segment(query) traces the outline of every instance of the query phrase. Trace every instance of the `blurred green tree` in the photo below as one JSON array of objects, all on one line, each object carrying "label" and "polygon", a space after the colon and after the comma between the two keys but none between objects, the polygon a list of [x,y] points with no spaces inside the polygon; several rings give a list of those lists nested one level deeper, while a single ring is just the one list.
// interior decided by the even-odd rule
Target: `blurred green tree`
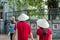
[{"label": "blurred green tree", "polygon": [[[30,16],[33,15],[41,16],[39,15],[42,14],[44,14],[44,6],[45,8],[44,4],[45,4],[43,0],[8,0],[9,2],[9,8],[13,10],[14,6],[13,8],[13,4],[16,3],[17,7],[16,5],[17,9],[16,7],[17,11],[19,11],[23,5],[25,9],[28,10],[30,11],[28,11]],[[47,2],[46,1],[46,3],[47,3]],[[45,15],[43,15],[43,16],[44,16]]]}]

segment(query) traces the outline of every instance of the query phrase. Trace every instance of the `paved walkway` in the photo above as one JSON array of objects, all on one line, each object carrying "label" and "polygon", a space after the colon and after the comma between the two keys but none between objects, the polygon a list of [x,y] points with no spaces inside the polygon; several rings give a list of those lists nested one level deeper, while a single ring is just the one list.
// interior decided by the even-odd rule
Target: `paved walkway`
[{"label": "paved walkway", "polygon": [[[7,35],[0,35],[0,40],[10,40],[10,37]],[[56,40],[60,40],[60,39],[53,39]],[[31,40],[30,38],[29,40]],[[35,40],[36,40],[36,39],[35,38]]]},{"label": "paved walkway", "polygon": [[9,40],[10,39],[8,35],[0,35],[0,40]]},{"label": "paved walkway", "polygon": [[[10,40],[10,37],[7,35],[0,35],[0,40]],[[29,40],[31,40],[30,38]]]}]

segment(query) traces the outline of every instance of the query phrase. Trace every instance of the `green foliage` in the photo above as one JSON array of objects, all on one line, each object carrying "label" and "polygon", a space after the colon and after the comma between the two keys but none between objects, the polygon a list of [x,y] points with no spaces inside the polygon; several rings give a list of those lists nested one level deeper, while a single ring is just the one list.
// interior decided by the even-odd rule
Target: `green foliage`
[{"label": "green foliage", "polygon": [[[38,15],[39,18],[44,16],[45,15],[41,16],[38,14],[44,14],[44,10],[43,1],[41,0],[24,0],[24,4],[23,2],[22,4],[20,0],[8,0],[9,2],[9,8],[13,10],[13,3],[15,2],[17,6],[15,7],[17,7],[17,11],[19,11],[21,7],[21,6],[25,5],[29,5],[33,7],[37,7],[37,10],[39,10],[39,12],[37,12],[33,10],[30,11],[29,9],[29,14],[30,16],[37,15]],[[47,5],[47,2],[46,3]]]},{"label": "green foliage", "polygon": [[[24,3],[26,6],[27,4],[38,8],[38,9],[42,8],[42,2],[44,1],[40,0],[25,0]],[[9,2],[9,6],[12,10],[13,6],[13,3],[16,2],[17,6],[17,10],[18,9],[22,6],[20,5],[24,5],[19,1],[21,0],[16,0],[18,1],[14,0],[8,0]]]},{"label": "green foliage", "polygon": [[20,10],[21,5],[22,5],[20,1],[19,0],[15,3],[17,4],[17,9]]},{"label": "green foliage", "polygon": [[13,0],[8,0],[9,2],[9,9],[12,9],[13,11],[13,7],[12,3],[13,5]]},{"label": "green foliage", "polygon": [[[24,4],[27,4],[31,6],[38,7],[36,8],[40,11],[39,12],[35,12],[38,10],[34,11],[36,10],[29,11],[29,15],[32,16],[34,15],[35,17],[37,14],[38,18],[43,18],[44,15],[40,15],[40,14],[44,14],[44,8],[43,1],[41,0],[25,0]],[[47,2],[46,3],[47,5]]]},{"label": "green foliage", "polygon": [[31,11],[30,9],[29,14],[30,17],[35,16],[37,16],[39,18],[44,18],[44,9],[39,9],[38,13],[36,10]]},{"label": "green foliage", "polygon": [[13,11],[13,6],[15,2],[17,6],[16,6],[18,11],[19,9],[20,11],[21,3],[19,0],[15,1],[17,0],[8,0],[9,2],[9,9],[12,9]]},{"label": "green foliage", "polygon": [[42,8],[42,0],[25,0],[25,4],[27,4],[33,6],[40,8]]}]

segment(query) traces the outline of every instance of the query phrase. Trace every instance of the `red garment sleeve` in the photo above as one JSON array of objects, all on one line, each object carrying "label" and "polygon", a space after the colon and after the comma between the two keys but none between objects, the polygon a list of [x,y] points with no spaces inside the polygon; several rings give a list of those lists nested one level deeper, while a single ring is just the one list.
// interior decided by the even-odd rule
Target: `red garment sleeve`
[{"label": "red garment sleeve", "polygon": [[14,30],[16,30],[16,25],[18,24],[15,24]]},{"label": "red garment sleeve", "polygon": [[28,24],[29,30],[29,35],[31,31],[31,29],[30,24],[29,26]]},{"label": "red garment sleeve", "polygon": [[52,30],[50,28],[50,34],[52,34]]},{"label": "red garment sleeve", "polygon": [[36,35],[39,35],[39,28],[36,33]]},{"label": "red garment sleeve", "polygon": [[52,31],[50,27],[49,29],[49,33],[52,34]]}]

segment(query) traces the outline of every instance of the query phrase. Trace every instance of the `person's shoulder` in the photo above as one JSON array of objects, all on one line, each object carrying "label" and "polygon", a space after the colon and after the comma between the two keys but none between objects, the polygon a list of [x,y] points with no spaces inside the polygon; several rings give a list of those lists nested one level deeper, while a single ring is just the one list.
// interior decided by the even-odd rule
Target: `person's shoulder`
[{"label": "person's shoulder", "polygon": [[52,29],[50,28],[47,29],[51,32],[52,32]]},{"label": "person's shoulder", "polygon": [[30,26],[30,24],[29,23],[25,21],[25,23],[24,21],[25,25]]},{"label": "person's shoulder", "polygon": [[53,29],[49,28],[47,29],[51,30]]},{"label": "person's shoulder", "polygon": [[29,22],[28,24],[27,22],[26,25],[30,26]]},{"label": "person's shoulder", "polygon": [[14,24],[10,24],[10,26],[16,25]]},{"label": "person's shoulder", "polygon": [[42,29],[40,27],[36,30],[41,31]]},{"label": "person's shoulder", "polygon": [[13,25],[11,23],[9,27],[12,28]]},{"label": "person's shoulder", "polygon": [[20,23],[20,21],[16,21],[18,22],[15,22],[15,24]]},{"label": "person's shoulder", "polygon": [[39,31],[41,29],[36,29]]},{"label": "person's shoulder", "polygon": [[25,24],[30,24],[28,22],[24,21]]},{"label": "person's shoulder", "polygon": [[10,26],[12,25],[11,23]]}]

